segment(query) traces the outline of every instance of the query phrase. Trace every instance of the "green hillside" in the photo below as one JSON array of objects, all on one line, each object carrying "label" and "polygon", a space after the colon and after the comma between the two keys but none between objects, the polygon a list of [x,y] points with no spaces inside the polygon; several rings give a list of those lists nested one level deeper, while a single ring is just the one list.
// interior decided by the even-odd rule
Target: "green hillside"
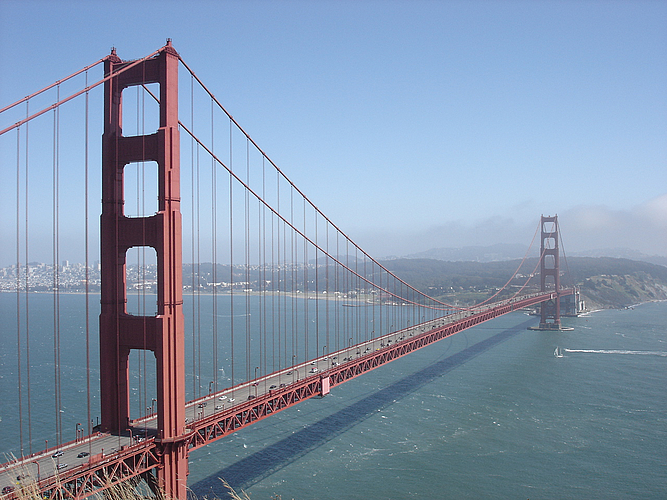
[{"label": "green hillside", "polygon": [[[603,257],[572,257],[560,262],[563,286],[578,285],[589,308],[619,308],[646,301],[667,299],[667,267],[634,260]],[[383,262],[386,267],[410,284],[434,297],[458,301],[463,304],[475,302],[490,295],[507,282],[520,265],[519,260],[484,263],[474,262],[450,262],[431,259],[397,259]],[[529,274],[535,274],[529,283],[534,289],[539,287],[539,268],[537,259],[533,258],[525,261],[518,274],[510,283],[510,290],[515,290],[524,284]]]}]

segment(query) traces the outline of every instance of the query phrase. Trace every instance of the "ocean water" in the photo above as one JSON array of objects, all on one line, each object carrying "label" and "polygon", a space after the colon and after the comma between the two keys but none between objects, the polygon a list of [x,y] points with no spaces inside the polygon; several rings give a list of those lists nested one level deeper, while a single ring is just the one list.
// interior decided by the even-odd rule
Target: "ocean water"
[{"label": "ocean water", "polygon": [[[196,494],[226,496],[221,477],[256,500],[280,496],[285,499],[528,498],[555,499],[666,499],[667,491],[667,303],[644,304],[628,310],[605,310],[577,318],[564,318],[564,324],[576,328],[568,332],[536,332],[526,330],[538,320],[520,312],[508,314],[416,352],[336,388],[324,398],[310,400],[190,454],[189,486]],[[60,298],[61,363],[63,393],[60,413],[53,404],[54,342],[39,337],[38,319],[31,319],[31,357],[33,386],[31,399],[33,446],[54,442],[54,416],[59,413],[64,441],[73,439],[76,424],[86,415],[85,341],[84,296],[66,295]],[[10,314],[17,300],[11,294],[0,294],[2,344],[0,352],[0,453],[18,452],[16,337]],[[93,416],[97,405],[97,298],[91,298],[91,401]],[[51,297],[31,298],[31,311],[48,310]],[[24,424],[24,452],[28,453],[27,430]],[[46,331],[53,319],[45,314]],[[554,357],[555,348],[562,350],[563,357]]]}]

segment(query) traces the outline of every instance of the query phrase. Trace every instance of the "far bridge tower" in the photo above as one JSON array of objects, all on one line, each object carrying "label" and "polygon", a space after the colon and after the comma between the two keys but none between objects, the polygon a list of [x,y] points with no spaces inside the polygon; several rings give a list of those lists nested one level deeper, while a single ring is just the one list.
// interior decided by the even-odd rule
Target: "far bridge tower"
[{"label": "far bridge tower", "polygon": [[540,304],[540,322],[538,327],[531,327],[532,330],[557,331],[564,330],[572,330],[572,328],[564,328],[561,324],[560,271],[559,236],[558,215],[553,216],[541,216],[540,281],[540,293],[550,293],[550,298]]}]

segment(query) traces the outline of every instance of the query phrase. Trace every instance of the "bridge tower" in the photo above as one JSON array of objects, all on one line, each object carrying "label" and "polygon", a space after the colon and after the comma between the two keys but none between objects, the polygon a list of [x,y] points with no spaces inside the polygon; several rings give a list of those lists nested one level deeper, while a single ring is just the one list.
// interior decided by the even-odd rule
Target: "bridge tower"
[{"label": "bridge tower", "polygon": [[[129,373],[129,354],[132,349],[153,351],[156,363],[157,407],[158,434],[156,438],[162,463],[158,470],[158,482],[169,498],[186,499],[187,451],[183,440],[185,425],[184,324],[182,306],[182,236],[180,202],[180,167],[178,115],[178,76],[179,58],[169,39],[156,56],[108,79],[104,84],[105,102],[102,154],[101,275],[100,352],[101,429],[113,433],[127,431],[130,422]],[[131,247],[152,247],[156,252],[158,273],[157,312],[155,316],[132,315],[127,312],[126,275],[126,254]],[[124,88],[151,83],[159,83],[159,127],[156,133],[148,135],[122,136],[122,92]],[[158,166],[158,212],[147,217],[127,217],[124,212],[124,168],[131,162],[155,161]],[[129,64],[118,59],[114,49],[105,62],[105,76],[111,75]]]},{"label": "bridge tower", "polygon": [[554,292],[551,299],[541,303],[540,309],[541,313],[541,317],[539,327],[540,330],[561,330],[560,309],[560,293],[559,238],[558,217],[557,216],[541,216],[541,248],[540,253],[541,257],[540,280],[542,293],[546,293],[550,291]]}]

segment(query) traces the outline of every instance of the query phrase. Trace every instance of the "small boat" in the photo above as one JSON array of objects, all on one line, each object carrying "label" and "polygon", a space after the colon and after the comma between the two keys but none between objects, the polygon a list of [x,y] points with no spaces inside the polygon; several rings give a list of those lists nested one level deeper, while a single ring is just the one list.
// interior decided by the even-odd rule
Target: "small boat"
[{"label": "small boat", "polygon": [[562,358],[563,356],[562,352],[559,347],[556,347],[555,351],[554,349],[554,356],[558,358]]}]

